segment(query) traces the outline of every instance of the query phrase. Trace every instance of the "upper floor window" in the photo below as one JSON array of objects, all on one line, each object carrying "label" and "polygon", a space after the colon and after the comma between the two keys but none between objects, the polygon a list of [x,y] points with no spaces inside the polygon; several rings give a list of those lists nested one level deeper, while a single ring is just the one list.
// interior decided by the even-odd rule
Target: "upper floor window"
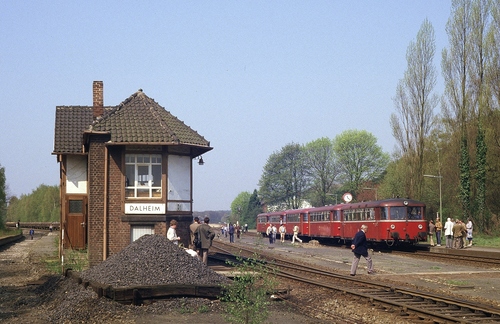
[{"label": "upper floor window", "polygon": [[125,154],[126,173],[125,196],[128,198],[161,198],[162,182],[161,184],[162,174],[162,159],[161,154]]}]

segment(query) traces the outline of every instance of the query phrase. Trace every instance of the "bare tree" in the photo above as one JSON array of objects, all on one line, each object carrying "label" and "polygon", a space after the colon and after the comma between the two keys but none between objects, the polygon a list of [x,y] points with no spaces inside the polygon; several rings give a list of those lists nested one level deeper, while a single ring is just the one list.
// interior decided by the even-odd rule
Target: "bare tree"
[{"label": "bare tree", "polygon": [[[489,112],[492,101],[491,94],[495,87],[489,87],[487,73],[494,71],[487,66],[492,65],[494,54],[493,50],[495,27],[491,23],[491,17],[492,11],[491,0],[453,0],[451,14],[447,24],[447,31],[449,39],[449,49],[443,50],[442,61],[442,70],[446,85],[445,96],[442,102],[442,109],[444,120],[449,131],[454,135],[455,143],[459,143],[460,150],[454,153],[459,156],[459,179],[458,194],[464,219],[473,215],[474,208],[479,211],[477,215],[482,221],[485,207],[487,156],[486,132],[484,128],[485,114]],[[485,222],[478,222],[481,227]],[[474,143],[476,150],[474,154]]]},{"label": "bare tree", "polygon": [[448,34],[449,42],[449,49],[444,49],[442,55],[442,71],[445,82],[445,96],[442,102],[442,109],[443,115],[448,123],[450,129],[459,128],[459,135],[457,139],[459,143],[460,151],[455,153],[459,156],[459,172],[460,176],[459,189],[459,195],[463,212],[463,216],[467,218],[470,212],[470,166],[469,149],[467,129],[467,123],[471,118],[474,111],[471,103],[472,97],[471,88],[471,81],[469,77],[468,70],[471,65],[470,39],[472,32],[471,16],[472,10],[472,3],[468,0],[453,0],[452,5],[451,16],[448,21],[446,29]]},{"label": "bare tree", "polygon": [[402,158],[406,161],[408,178],[406,178],[405,189],[409,196],[420,199],[422,195],[424,155],[426,139],[430,133],[433,125],[434,116],[433,112],[438,103],[438,96],[433,92],[436,84],[436,67],[432,64],[436,49],[434,31],[431,23],[426,19],[422,24],[416,39],[409,44],[406,55],[407,67],[403,77],[398,84],[394,101],[397,113],[392,113],[390,121],[393,133],[398,144]]}]

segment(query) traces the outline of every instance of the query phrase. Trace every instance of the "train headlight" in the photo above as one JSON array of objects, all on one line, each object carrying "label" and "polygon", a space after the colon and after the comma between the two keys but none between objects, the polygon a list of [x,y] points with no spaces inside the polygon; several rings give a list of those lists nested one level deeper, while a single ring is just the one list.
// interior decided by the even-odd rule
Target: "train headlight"
[{"label": "train headlight", "polygon": [[390,227],[393,231],[394,230],[396,226],[393,224],[392,223]]},{"label": "train headlight", "polygon": [[419,230],[422,230],[423,227],[422,224],[419,224],[418,227]]}]

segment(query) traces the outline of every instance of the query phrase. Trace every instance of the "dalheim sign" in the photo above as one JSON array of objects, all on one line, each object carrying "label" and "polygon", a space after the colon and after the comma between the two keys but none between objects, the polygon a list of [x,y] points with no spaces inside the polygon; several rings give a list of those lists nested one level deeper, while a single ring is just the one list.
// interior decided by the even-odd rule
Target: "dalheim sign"
[{"label": "dalheim sign", "polygon": [[126,203],[125,206],[125,214],[165,214],[165,204],[159,203]]}]

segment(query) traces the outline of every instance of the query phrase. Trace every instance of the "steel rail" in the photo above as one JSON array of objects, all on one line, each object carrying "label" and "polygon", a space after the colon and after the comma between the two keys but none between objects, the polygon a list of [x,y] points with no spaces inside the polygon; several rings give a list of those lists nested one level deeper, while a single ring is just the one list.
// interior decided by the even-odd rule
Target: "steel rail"
[{"label": "steel rail", "polygon": [[421,252],[423,251],[415,252],[403,252],[399,251],[394,253],[404,255],[411,254],[412,256],[423,257],[438,258],[442,260],[446,259],[447,260],[472,262],[480,264],[483,266],[500,266],[500,259],[494,257],[480,256],[461,255],[455,254],[449,254],[433,252]]}]

